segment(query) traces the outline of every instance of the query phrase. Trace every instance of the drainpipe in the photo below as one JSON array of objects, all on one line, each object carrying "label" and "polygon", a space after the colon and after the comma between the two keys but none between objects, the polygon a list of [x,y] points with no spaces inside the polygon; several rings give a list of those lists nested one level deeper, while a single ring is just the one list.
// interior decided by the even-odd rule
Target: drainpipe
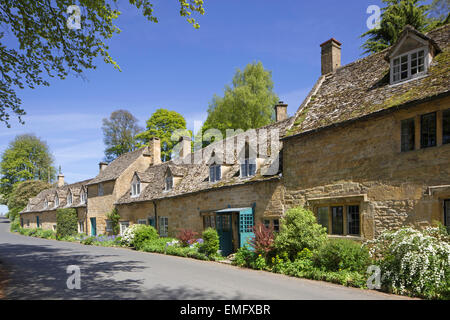
[{"label": "drainpipe", "polygon": [[153,201],[154,209],[155,226],[155,229],[158,230],[158,221],[157,208],[156,201]]}]

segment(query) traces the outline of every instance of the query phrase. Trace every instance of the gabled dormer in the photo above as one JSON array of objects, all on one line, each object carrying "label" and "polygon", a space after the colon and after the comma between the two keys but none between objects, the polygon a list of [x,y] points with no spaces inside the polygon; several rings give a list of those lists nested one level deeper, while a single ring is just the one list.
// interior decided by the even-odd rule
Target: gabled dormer
[{"label": "gabled dormer", "polygon": [[428,69],[434,57],[441,51],[438,45],[430,38],[419,32],[410,26],[406,26],[404,30],[399,37],[399,39],[396,44],[392,46],[385,57],[386,61],[390,64],[390,85],[397,84],[414,79],[420,78],[427,75]]},{"label": "gabled dormer", "polygon": [[248,142],[246,142],[244,147],[242,149],[239,154],[240,174],[241,179],[242,178],[248,178],[252,177],[256,175],[257,165],[257,155],[256,151],[252,148],[250,146]]},{"label": "gabled dormer", "polygon": [[131,185],[131,197],[139,197],[141,193],[141,181],[138,175],[135,173],[132,180]]},{"label": "gabled dormer", "polygon": [[68,191],[67,189],[66,205],[68,207],[70,207],[72,205],[73,199],[72,191],[69,189]]},{"label": "gabled dormer", "polygon": [[54,208],[55,208],[59,207],[60,203],[59,197],[57,193],[55,194],[54,203]]},{"label": "gabled dormer", "polygon": [[80,191],[80,204],[86,204],[87,200],[87,192],[85,186],[83,186]]}]

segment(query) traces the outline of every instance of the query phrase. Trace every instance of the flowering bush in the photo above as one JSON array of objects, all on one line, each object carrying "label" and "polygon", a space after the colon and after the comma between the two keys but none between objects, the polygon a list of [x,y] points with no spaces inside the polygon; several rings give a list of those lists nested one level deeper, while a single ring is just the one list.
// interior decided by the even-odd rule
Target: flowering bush
[{"label": "flowering bush", "polygon": [[121,241],[122,245],[130,247],[135,247],[138,251],[145,242],[157,239],[159,237],[157,233],[156,229],[151,226],[144,225],[140,224],[134,224],[126,229],[123,234]]},{"label": "flowering bush", "polygon": [[382,273],[382,282],[389,287],[396,293],[406,294],[412,294],[429,298],[450,298],[450,245],[447,238],[440,232],[438,228],[428,228],[423,231],[416,230],[408,227],[392,232],[385,232],[376,240],[369,241],[365,244],[369,249],[371,256],[379,262]]},{"label": "flowering bush", "polygon": [[141,225],[137,224],[135,224],[125,229],[124,233],[123,231],[122,239],[121,241],[122,245],[130,247],[132,246],[136,231]]}]

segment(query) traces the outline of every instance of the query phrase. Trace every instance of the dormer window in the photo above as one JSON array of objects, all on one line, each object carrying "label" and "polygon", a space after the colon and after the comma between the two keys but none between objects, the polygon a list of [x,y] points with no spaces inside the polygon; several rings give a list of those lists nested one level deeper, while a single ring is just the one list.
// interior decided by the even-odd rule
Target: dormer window
[{"label": "dormer window", "polygon": [[210,170],[209,181],[212,182],[216,182],[221,180],[221,165],[219,165],[215,164],[217,165],[212,165],[210,166]]},{"label": "dormer window", "polygon": [[49,201],[47,199],[44,203],[44,209],[48,209],[49,205]]},{"label": "dormer window", "polygon": [[241,178],[245,178],[254,176],[256,173],[256,159],[245,159],[243,163],[241,163],[240,168],[240,170]]},{"label": "dormer window", "polygon": [[67,206],[71,206],[72,204],[72,194],[69,190],[69,192],[66,199],[67,205]]},{"label": "dormer window", "polygon": [[420,49],[411,51],[393,59],[391,65],[391,83],[394,84],[411,79],[416,78],[426,73],[428,64],[427,61],[428,50],[425,47]]},{"label": "dormer window", "polygon": [[165,191],[169,191],[172,190],[173,186],[173,176],[170,171],[170,169],[167,173],[165,180]]},{"label": "dormer window", "polygon": [[86,202],[86,192],[82,190],[80,196],[80,200],[81,204],[85,204]]},{"label": "dormer window", "polygon": [[133,197],[138,197],[140,195],[141,191],[141,185],[139,180],[137,179],[136,179],[132,182],[131,195]]},{"label": "dormer window", "polygon": [[57,195],[55,198],[55,207],[54,205],[55,208],[59,206],[59,198]]}]

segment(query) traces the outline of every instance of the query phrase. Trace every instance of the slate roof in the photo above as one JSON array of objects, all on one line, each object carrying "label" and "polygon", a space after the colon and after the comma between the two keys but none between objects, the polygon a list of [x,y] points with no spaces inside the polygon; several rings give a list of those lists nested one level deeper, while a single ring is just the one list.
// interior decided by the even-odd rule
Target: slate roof
[{"label": "slate roof", "polygon": [[95,184],[107,181],[115,180],[138,158],[142,155],[149,151],[147,147],[143,147],[134,151],[129,152],[120,156],[113,161],[94,178],[87,184],[90,185]]},{"label": "slate roof", "polygon": [[[435,97],[448,95],[450,86],[450,48],[449,44],[450,32],[450,25],[448,24],[420,37],[433,40],[431,44],[443,52],[435,56],[428,71],[428,76],[390,86],[390,65],[384,58],[391,52],[392,47],[371,55],[339,68],[333,73],[320,77],[315,86],[296,113],[294,123],[287,133],[286,138],[319,130],[328,127],[363,118],[376,113],[382,112],[415,102],[430,99]],[[409,27],[403,32],[413,32]],[[420,34],[416,30],[414,34]]]},{"label": "slate roof", "polygon": [[[63,208],[67,207],[67,197],[69,190],[72,194],[72,204],[70,208],[84,207],[87,205],[81,203],[81,192],[82,188],[88,184],[91,179],[82,181],[71,184],[68,184],[61,187],[55,187],[48,189],[42,191],[35,197],[29,200],[30,211],[27,206],[21,213],[34,213],[55,210],[59,208]],[[58,195],[59,201],[59,206],[57,207],[52,206],[48,208],[45,208],[45,202],[48,200],[54,203],[56,195]]]},{"label": "slate roof", "polygon": [[[221,148],[226,152],[227,142],[233,139],[236,147],[238,137],[245,134],[245,133],[210,144],[205,148],[190,154],[191,159],[196,159],[196,155],[204,156],[199,158],[204,160],[198,163],[192,161],[188,164],[182,163],[178,164],[173,160],[157,165],[150,166],[145,172],[136,172],[142,183],[148,183],[138,197],[131,197],[130,190],[116,202],[122,204],[147,201],[177,196],[220,188],[276,179],[280,179],[279,174],[280,171],[277,165],[275,171],[270,171],[275,161],[279,161],[278,155],[282,145],[277,139],[276,154],[267,158],[264,162],[258,169],[255,176],[248,178],[240,178],[240,165],[238,162],[238,153],[234,152],[232,162],[222,164],[227,168],[226,172],[222,174],[221,180],[217,182],[209,182],[209,166],[211,162],[211,153]],[[264,130],[278,129],[280,137],[284,135],[287,129],[293,122],[294,118],[292,117],[283,121],[277,122],[261,128],[255,129],[258,135]],[[179,182],[173,186],[172,190],[168,191],[165,190],[165,181],[166,173],[169,168],[174,176],[181,178]],[[273,150],[269,151],[272,155]],[[270,139],[268,143],[270,146]]]}]

